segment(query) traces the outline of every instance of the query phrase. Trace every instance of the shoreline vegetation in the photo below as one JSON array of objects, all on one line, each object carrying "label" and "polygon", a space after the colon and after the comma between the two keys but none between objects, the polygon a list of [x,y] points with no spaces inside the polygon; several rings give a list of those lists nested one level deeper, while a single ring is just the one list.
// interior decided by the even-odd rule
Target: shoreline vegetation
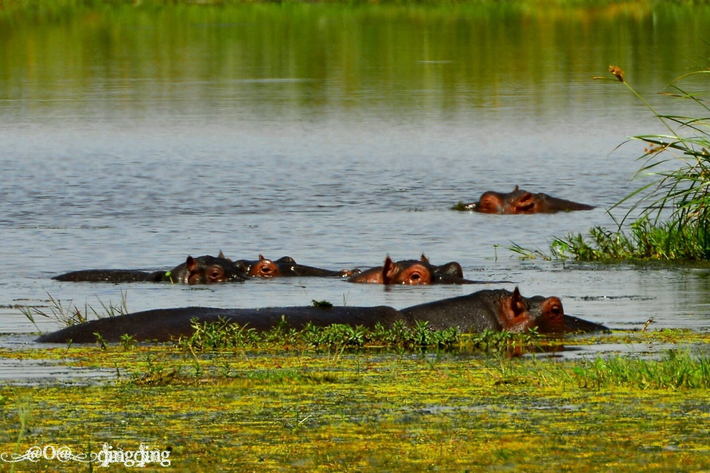
[{"label": "shoreline vegetation", "polygon": [[315,8],[322,6],[342,7],[354,10],[360,8],[384,8],[425,9],[433,12],[437,9],[501,8],[511,12],[518,11],[522,14],[533,16],[549,15],[553,10],[581,10],[586,15],[602,15],[606,16],[625,15],[638,16],[645,13],[649,13],[656,8],[666,8],[694,6],[699,7],[710,6],[710,0],[633,0],[620,2],[616,0],[521,0],[507,1],[485,0],[0,0],[0,20],[16,16],[28,18],[51,20],[59,19],[84,12],[128,8],[138,10],[151,10],[176,8],[215,9],[225,9],[263,5],[272,6]]},{"label": "shoreline vegetation", "polygon": [[[641,353],[562,361],[545,354],[511,357],[507,350],[484,354],[442,351],[347,349],[331,347],[322,350],[300,349],[287,344],[196,349],[181,344],[71,346],[46,349],[0,349],[3,359],[57,361],[82,369],[101,370],[106,376],[85,386],[66,381],[38,386],[4,385],[0,390],[0,453],[22,455],[34,446],[67,446],[74,454],[100,451],[105,441],[114,449],[136,451],[141,443],[170,454],[171,467],[183,472],[216,467],[227,470],[360,471],[364,469],[445,470],[497,467],[542,471],[576,469],[628,471],[657,471],[684,466],[692,471],[710,468],[707,441],[707,391],[710,386],[710,359],[707,352],[675,348],[649,358]],[[618,342],[644,345],[677,343],[708,345],[708,334],[677,330],[617,333]],[[25,460],[16,464],[18,471],[87,471],[85,463],[40,459],[36,463]],[[592,346],[598,339],[587,338],[576,341]]]},{"label": "shoreline vegetation", "polygon": [[[664,94],[675,100],[692,100],[702,115],[694,117],[658,113],[625,79],[623,70],[615,66],[609,66],[614,79],[595,77],[601,80],[611,80],[622,83],[647,107],[666,129],[668,133],[632,136],[628,141],[642,141],[647,145],[639,159],[642,164],[634,179],[645,178],[646,182],[607,211],[618,227],[614,231],[600,226],[591,228],[588,235],[570,234],[564,237],[555,237],[550,246],[550,254],[513,244],[510,250],[524,258],[535,258],[564,260],[595,261],[609,263],[625,261],[652,261],[696,263],[707,263],[710,259],[710,108],[707,101],[707,90],[710,68],[685,74],[671,82]],[[612,214],[613,209],[628,201],[635,203],[619,221]],[[704,89],[688,90],[680,84],[697,79]]]},{"label": "shoreline vegetation", "polygon": [[[326,4],[357,5],[428,5],[432,6],[451,5],[494,5],[502,2],[494,0],[277,0],[132,0],[0,0],[0,8],[8,11],[15,10],[44,8],[49,9],[58,8],[131,6],[136,7],[213,6],[220,7],[238,5],[267,4]],[[580,6],[585,7],[615,4],[621,6],[625,5],[660,4],[693,4],[697,5],[710,4],[707,0],[680,1],[674,0],[628,0],[624,1],[612,0],[516,0],[505,3],[553,6]]]},{"label": "shoreline vegetation", "polygon": [[[342,325],[298,331],[281,327],[258,335],[235,325],[195,324],[195,335],[172,343],[138,343],[128,337],[116,344],[72,345],[0,347],[0,358],[7,363],[57,363],[98,376],[86,380],[61,378],[50,383],[6,384],[0,390],[0,453],[5,459],[20,458],[36,447],[68,448],[75,455],[96,453],[106,448],[134,452],[143,445],[169,454],[171,468],[183,471],[210,469],[274,471],[350,471],[392,469],[454,470],[499,467],[540,471],[576,469],[628,471],[660,471],[684,465],[691,470],[710,469],[707,441],[707,393],[710,388],[710,334],[684,330],[641,330],[591,336],[556,338],[535,334],[433,332],[424,327],[368,331]],[[78,323],[88,314],[100,312],[87,305],[82,309],[56,300],[49,309],[30,314]],[[61,466],[62,471],[87,471],[86,463],[40,458],[12,463],[21,471],[44,471]],[[127,310],[124,292],[119,305],[98,301],[108,317]],[[588,356],[560,356],[566,344]],[[612,347],[627,346],[624,355]]]}]

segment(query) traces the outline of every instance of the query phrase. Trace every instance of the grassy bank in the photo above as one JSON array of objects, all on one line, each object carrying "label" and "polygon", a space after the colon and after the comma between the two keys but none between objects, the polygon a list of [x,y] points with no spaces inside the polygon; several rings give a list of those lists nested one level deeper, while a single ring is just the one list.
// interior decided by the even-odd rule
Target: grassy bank
[{"label": "grassy bank", "polygon": [[[702,470],[710,468],[707,391],[710,381],[709,356],[674,350],[653,361],[627,357],[561,362],[545,357],[510,358],[502,354],[484,355],[474,352],[351,350],[289,350],[284,346],[267,349],[194,351],[178,346],[75,346],[52,349],[0,350],[0,358],[59,359],[78,366],[109,369],[116,374],[100,385],[3,386],[0,390],[0,453],[23,452],[35,445],[69,446],[74,454],[97,452],[105,441],[115,449],[136,450],[141,442],[170,453],[171,467],[181,472],[207,468],[228,471],[271,471],[454,470],[500,467],[530,471],[611,469],[615,471]],[[614,340],[638,343],[706,343],[708,335],[680,331],[616,334]],[[43,460],[18,463],[18,471],[43,471],[57,467],[65,471],[86,471],[86,464]],[[597,343],[600,339],[584,339],[583,343]]]},{"label": "grassy bank", "polygon": [[[137,7],[157,7],[181,5],[222,6],[262,3],[274,3],[272,0],[0,0],[0,7],[6,10],[39,9],[80,8],[94,8],[106,6],[112,6],[131,5]],[[317,0],[315,3],[355,5],[380,4],[403,5],[446,5],[469,4],[494,4],[499,2],[488,0]],[[619,4],[653,4],[662,2],[647,0],[641,0],[620,2],[613,0],[518,0],[514,3],[537,5],[549,5],[572,6]],[[284,0],[275,3],[313,3],[313,1],[299,0]],[[688,2],[681,2],[688,4],[708,4],[708,0],[695,0]],[[676,1],[668,1],[665,3],[680,3]]]},{"label": "grassy bank", "polygon": [[672,6],[687,5],[703,6],[710,5],[710,0],[691,0],[680,2],[673,0],[660,1],[656,0],[637,0],[620,2],[615,0],[521,0],[509,1],[485,0],[283,0],[276,2],[269,0],[0,0],[0,19],[7,18],[32,19],[42,21],[60,21],[75,15],[81,15],[91,12],[103,12],[128,8],[138,11],[154,11],[179,8],[183,10],[190,9],[213,10],[221,13],[226,12],[235,7],[254,5],[283,6],[287,8],[294,5],[326,5],[341,6],[345,8],[370,7],[395,7],[436,9],[441,8],[457,9],[465,12],[467,8],[496,8],[511,12],[518,12],[530,17],[547,16],[553,19],[568,9],[587,9],[583,16],[588,17],[602,16],[607,18],[616,16],[635,17],[646,14],[653,8],[660,6],[668,6],[671,10],[664,10],[665,14],[674,15]]}]

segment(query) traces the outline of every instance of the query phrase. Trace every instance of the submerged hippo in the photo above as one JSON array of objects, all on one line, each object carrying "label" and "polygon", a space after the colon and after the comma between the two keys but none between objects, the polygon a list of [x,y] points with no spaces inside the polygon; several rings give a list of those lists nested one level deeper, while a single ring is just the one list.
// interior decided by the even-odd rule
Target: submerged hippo
[{"label": "submerged hippo", "polygon": [[386,306],[370,307],[315,307],[311,306],[255,309],[229,309],[194,307],[151,310],[91,321],[40,336],[36,341],[44,343],[94,343],[98,332],[107,342],[118,342],[125,333],[140,341],[147,340],[165,341],[191,335],[194,330],[192,326],[193,319],[200,323],[215,322],[221,319],[260,331],[268,330],[285,320],[289,327],[301,329],[309,323],[319,326],[335,324],[345,324],[373,328],[378,322],[387,327],[399,321],[410,327],[415,325],[416,321],[426,321],[432,329],[439,330],[454,327],[463,332],[478,332],[486,329],[520,332],[537,327],[540,333],[556,333],[574,331],[590,332],[607,330],[604,326],[566,315],[559,298],[536,296],[525,299],[516,288],[513,292],[501,289],[479,291],[468,295],[414,306],[401,310]]},{"label": "submerged hippo", "polygon": [[554,197],[543,193],[533,193],[520,189],[517,185],[511,193],[501,193],[490,191],[483,193],[478,202],[466,204],[459,204],[453,208],[457,210],[470,210],[483,213],[496,214],[522,214],[545,213],[553,213],[561,211],[572,211],[591,210],[595,208],[592,206]]},{"label": "submerged hippo", "polygon": [[[383,266],[371,268],[349,278],[348,281],[355,283],[417,285],[444,284],[480,284],[489,282],[468,280],[463,278],[463,273],[460,263],[452,262],[439,266],[432,265],[423,254],[419,260],[403,260],[394,262],[387,255]],[[508,281],[497,281],[493,283],[505,283]]]},{"label": "submerged hippo", "polygon": [[185,262],[168,271],[160,271],[150,272],[134,270],[109,269],[105,270],[84,270],[71,272],[54,277],[55,280],[73,282],[99,282],[120,283],[143,282],[169,282],[178,284],[209,284],[232,281],[243,281],[248,278],[232,261],[228,259],[220,251],[220,256],[216,257],[206,255],[195,258],[188,256]]},{"label": "submerged hippo", "polygon": [[332,277],[330,276],[341,277],[349,276],[353,273],[348,270],[335,271],[303,265],[297,263],[293,258],[286,256],[274,261],[266,258],[260,254],[258,260],[238,260],[235,264],[241,268],[244,273],[252,277],[268,278],[279,277]]}]

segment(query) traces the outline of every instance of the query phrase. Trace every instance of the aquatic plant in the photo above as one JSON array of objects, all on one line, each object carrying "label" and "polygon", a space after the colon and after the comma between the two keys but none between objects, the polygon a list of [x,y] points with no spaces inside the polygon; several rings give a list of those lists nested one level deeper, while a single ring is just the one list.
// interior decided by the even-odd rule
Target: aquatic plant
[{"label": "aquatic plant", "polygon": [[[690,117],[659,113],[627,82],[621,69],[615,66],[609,66],[614,81],[624,84],[654,115],[665,127],[669,133],[632,136],[630,141],[642,141],[648,144],[639,159],[643,163],[633,179],[643,178],[648,181],[615,204],[609,211],[629,201],[634,203],[619,222],[615,220],[617,228],[612,230],[599,226],[591,228],[588,235],[574,234],[555,238],[550,247],[551,255],[514,245],[510,250],[526,258],[536,257],[564,259],[571,258],[582,261],[657,260],[706,261],[710,259],[710,150],[710,109],[700,93],[689,92],[678,84],[689,79],[710,79],[710,69],[697,71],[681,76],[668,85],[672,92],[666,94],[677,99],[690,100],[702,110],[703,117]],[[636,215],[630,225],[625,225],[632,215]]]},{"label": "aquatic plant", "polygon": [[289,327],[284,319],[269,331],[259,332],[250,328],[221,319],[216,322],[199,323],[195,320],[192,325],[194,332],[190,337],[181,338],[176,345],[186,351],[214,351],[238,349],[290,349],[326,351],[358,350],[364,348],[398,348],[410,350],[435,349],[468,349],[491,352],[520,348],[535,348],[541,343],[542,337],[534,330],[519,334],[487,330],[481,333],[471,334],[462,334],[455,327],[444,330],[431,330],[426,322],[418,322],[411,328],[399,321],[388,327],[378,323],[371,329],[361,326],[354,326],[343,324],[334,324],[322,327],[308,322],[300,331]]},{"label": "aquatic plant", "polygon": [[622,260],[702,261],[708,259],[708,246],[704,241],[696,238],[696,229],[692,226],[678,228],[678,222],[664,222],[652,223],[648,216],[643,216],[630,224],[626,230],[620,228],[614,231],[598,226],[591,228],[588,235],[571,234],[563,238],[556,237],[550,245],[552,256],[545,259],[555,258],[560,259],[572,258],[582,261],[603,261],[608,262]]},{"label": "aquatic plant", "polygon": [[312,299],[312,303],[314,307],[327,308],[333,307],[333,304],[328,301],[324,300],[318,300]]},{"label": "aquatic plant", "polygon": [[507,248],[518,255],[520,259],[527,260],[537,259],[550,260],[553,258],[547,254],[542,250],[538,248],[534,249],[527,248],[520,245],[514,242],[512,242],[510,247]]},{"label": "aquatic plant", "polygon": [[[77,451],[87,451],[87,444],[106,441],[116,449],[134,450],[140,440],[173,452],[178,470],[203,471],[218,464],[239,471],[274,471],[288,469],[316,471],[397,469],[401,471],[514,469],[534,472],[609,469],[616,471],[671,471],[679,469],[706,470],[710,467],[707,443],[707,393],[710,368],[707,352],[698,355],[681,349],[642,359],[639,354],[575,360],[546,357],[471,356],[457,352],[408,353],[392,350],[346,352],[340,354],[263,349],[259,347],[244,354],[229,351],[189,354],[169,345],[141,345],[129,352],[112,345],[105,352],[88,346],[74,346],[69,354],[70,364],[108,368],[120,365],[130,376],[85,387],[65,383],[2,387],[7,415],[0,419],[0,452],[23,452],[34,445],[66,445]],[[628,332],[641,348],[670,336],[682,343],[708,342],[708,334],[684,331],[661,331],[648,333]],[[44,460],[20,463],[22,471],[87,471],[86,464]],[[27,397],[33,399],[32,419],[18,447],[17,438],[23,427],[14,412]],[[22,357],[60,358],[60,351],[22,347]]]},{"label": "aquatic plant", "polygon": [[617,356],[607,358],[599,357],[592,361],[585,362],[573,368],[574,375],[580,387],[599,389],[620,386],[641,389],[710,389],[710,357],[706,355],[692,356],[688,351],[669,350],[660,361]]},{"label": "aquatic plant", "polygon": [[63,326],[67,327],[87,322],[91,318],[98,318],[113,317],[127,314],[129,312],[127,306],[127,291],[121,290],[121,300],[120,304],[116,305],[111,302],[105,303],[100,299],[97,298],[102,310],[96,309],[87,303],[85,303],[83,311],[74,305],[71,299],[65,306],[60,299],[55,299],[52,295],[48,294],[48,313],[44,308],[28,305],[19,309],[24,316],[41,332],[35,320],[35,316],[39,316],[53,320]]},{"label": "aquatic plant", "polygon": [[[413,353],[401,349],[326,351],[255,347],[242,351],[187,351],[170,344],[140,344],[132,351],[111,344],[106,351],[85,345],[73,345],[68,352],[29,345],[2,352],[27,359],[49,359],[84,367],[113,369],[118,365],[127,375],[82,386],[65,382],[0,386],[4,416],[0,416],[0,453],[23,452],[35,445],[66,445],[75,451],[87,451],[87,444],[108,442],[115,449],[134,450],[140,441],[171,451],[179,471],[206,471],[218,464],[237,471],[280,471],[286,469],[321,471],[398,469],[402,471],[515,469],[533,472],[562,471],[665,471],[710,469],[707,440],[709,416],[707,397],[710,361],[706,348],[710,334],[684,330],[633,331],[575,339],[573,344],[611,344],[602,356],[582,359],[539,356],[509,357],[507,352],[492,352],[491,356],[440,350]],[[17,471],[88,471],[88,464],[42,460],[18,464]],[[32,399],[32,420],[24,429],[15,412],[24,399]],[[676,350],[658,354],[645,352],[652,342],[681,344]],[[616,357],[617,343],[630,344],[640,351]],[[701,352],[689,351],[688,346],[700,347]],[[18,434],[25,429],[18,447]]]},{"label": "aquatic plant", "polygon": [[[19,400],[17,408],[17,412],[20,423],[20,427],[18,430],[18,435],[13,454],[14,456],[18,455],[20,445],[21,445],[24,438],[29,430],[29,424],[32,417],[32,404],[29,398]],[[9,469],[10,473],[14,472],[16,464],[14,462]]]},{"label": "aquatic plant", "polygon": [[119,345],[125,350],[131,350],[135,348],[137,344],[137,340],[132,336],[128,334],[123,334],[120,338],[120,340]]}]

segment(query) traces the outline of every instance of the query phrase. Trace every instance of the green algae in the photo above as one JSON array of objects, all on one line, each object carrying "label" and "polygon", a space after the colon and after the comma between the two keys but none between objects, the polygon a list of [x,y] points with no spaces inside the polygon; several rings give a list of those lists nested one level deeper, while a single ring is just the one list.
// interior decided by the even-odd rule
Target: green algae
[{"label": "green algae", "polygon": [[[321,350],[273,345],[267,348],[191,351],[177,345],[139,345],[126,349],[120,345],[88,346],[0,351],[0,357],[38,357],[61,359],[75,366],[116,369],[116,379],[91,386],[3,386],[0,390],[0,452],[24,451],[34,445],[67,445],[75,452],[98,450],[105,441],[114,447],[135,450],[141,442],[170,453],[171,468],[179,470],[272,471],[454,470],[500,468],[534,471],[583,469],[625,471],[679,470],[697,471],[710,469],[710,400],[708,393],[708,356],[681,348],[649,359],[636,356],[610,356],[584,360],[568,360],[533,354],[511,358],[507,352],[414,351],[410,350]],[[710,334],[667,330],[644,332],[619,332],[602,337],[571,339],[570,343],[603,343],[707,345]],[[704,383],[639,383],[640,377],[669,369],[674,372],[695,370]],[[43,471],[61,466],[44,459],[37,463],[23,462],[20,471]],[[20,406],[31,406],[31,416],[20,442]],[[61,464],[62,471],[86,470],[86,464]]]}]

